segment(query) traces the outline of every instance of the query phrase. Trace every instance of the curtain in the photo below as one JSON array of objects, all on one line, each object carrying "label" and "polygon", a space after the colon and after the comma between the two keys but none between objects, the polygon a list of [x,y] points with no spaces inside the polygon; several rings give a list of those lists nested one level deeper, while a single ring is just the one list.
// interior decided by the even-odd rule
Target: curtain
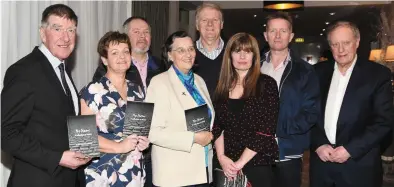
[{"label": "curtain", "polygon": [[160,59],[161,57],[162,46],[165,40],[168,36],[168,29],[169,17],[168,19],[169,11],[169,1],[134,1],[132,7],[133,16],[138,16],[143,17],[150,23],[151,29],[151,38],[152,36],[151,43],[150,52],[156,57]]},{"label": "curtain", "polygon": [[[111,30],[121,30],[122,26],[124,20],[131,16],[132,10],[132,1],[0,1],[1,11],[1,45],[0,90],[3,86],[3,79],[7,68],[18,60],[30,53],[34,47],[40,45],[39,29],[41,22],[41,17],[43,10],[51,4],[62,3],[68,5],[74,10],[78,17],[77,39],[76,46],[72,55],[66,62],[72,66],[68,67],[78,90],[90,82],[99,61],[99,57],[96,51],[98,40],[107,32]],[[7,183],[12,161],[9,155],[1,152],[0,177],[0,186],[5,187]]]}]

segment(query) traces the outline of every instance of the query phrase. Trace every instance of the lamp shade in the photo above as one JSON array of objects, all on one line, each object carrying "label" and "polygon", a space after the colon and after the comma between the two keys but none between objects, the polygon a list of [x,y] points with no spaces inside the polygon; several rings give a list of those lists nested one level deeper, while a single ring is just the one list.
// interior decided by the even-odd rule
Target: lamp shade
[{"label": "lamp shade", "polygon": [[382,50],[380,49],[372,49],[370,53],[369,60],[372,61],[377,62],[381,61],[381,56]]},{"label": "lamp shade", "polygon": [[279,10],[285,10],[301,8],[304,6],[304,1],[263,1],[264,5],[263,7],[264,9]]},{"label": "lamp shade", "polygon": [[390,45],[389,47],[388,45],[385,55],[385,61],[394,62],[394,45]]}]

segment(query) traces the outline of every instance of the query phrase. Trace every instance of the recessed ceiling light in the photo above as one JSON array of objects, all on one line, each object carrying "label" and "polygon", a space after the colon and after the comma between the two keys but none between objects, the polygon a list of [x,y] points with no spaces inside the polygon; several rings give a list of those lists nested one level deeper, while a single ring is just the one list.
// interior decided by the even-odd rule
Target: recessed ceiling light
[{"label": "recessed ceiling light", "polygon": [[323,34],[324,33],[320,33],[321,37]]},{"label": "recessed ceiling light", "polygon": [[266,24],[262,25],[265,27],[266,27]]},{"label": "recessed ceiling light", "polygon": [[328,23],[330,22],[325,22],[326,25],[330,24]]},{"label": "recessed ceiling light", "polygon": [[254,17],[257,17],[257,15],[254,15]]},{"label": "recessed ceiling light", "polygon": [[325,31],[325,29],[322,29],[322,31]]},{"label": "recessed ceiling light", "polygon": [[320,49],[320,45],[315,46]]},{"label": "recessed ceiling light", "polygon": [[331,16],[335,15],[335,12],[332,12],[328,14],[332,15]]}]

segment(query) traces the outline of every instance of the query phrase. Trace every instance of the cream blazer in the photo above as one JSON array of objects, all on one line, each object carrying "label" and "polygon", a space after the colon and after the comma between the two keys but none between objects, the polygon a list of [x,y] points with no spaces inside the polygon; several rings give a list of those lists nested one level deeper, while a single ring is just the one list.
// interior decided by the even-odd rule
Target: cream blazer
[{"label": "cream blazer", "polygon": [[[152,166],[153,184],[162,187],[175,187],[205,183],[207,182],[204,147],[193,142],[194,136],[193,132],[187,132],[184,110],[197,107],[197,104],[177,76],[175,71],[172,66],[168,71],[162,73],[152,78],[149,86],[147,90],[146,102],[155,103],[154,112],[151,125],[151,130],[149,135],[149,139],[152,144]],[[196,74],[194,74],[194,82],[199,92],[206,102],[212,113],[212,119],[209,126],[212,128],[214,117],[214,111],[210,97],[204,80]],[[212,157],[213,153],[211,143],[209,149],[208,165],[209,177],[210,183],[212,180]]]}]

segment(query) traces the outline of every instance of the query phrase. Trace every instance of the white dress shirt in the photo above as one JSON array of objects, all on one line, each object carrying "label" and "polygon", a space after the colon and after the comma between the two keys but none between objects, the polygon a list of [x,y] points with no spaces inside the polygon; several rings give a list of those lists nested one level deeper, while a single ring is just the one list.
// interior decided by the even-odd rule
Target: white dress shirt
[{"label": "white dress shirt", "polygon": [[335,62],[333,75],[332,77],[328,95],[326,103],[324,123],[324,128],[328,139],[331,144],[336,144],[336,135],[338,119],[341,108],[346,90],[354,67],[357,59],[357,54],[350,67],[346,71],[344,76],[340,71],[338,67],[337,62]]},{"label": "white dress shirt", "polygon": [[[65,93],[64,84],[63,86],[60,73],[60,69],[57,67],[62,63],[64,63],[64,61],[60,61],[59,59],[52,55],[52,54],[43,43],[39,47],[39,49],[46,57],[51,64],[57,76],[59,81],[62,86]],[[73,101],[75,112],[77,115],[79,112],[79,106],[78,102],[79,102],[76,90],[75,90],[73,85],[67,73],[65,73],[65,75],[66,81],[71,93]]]}]

